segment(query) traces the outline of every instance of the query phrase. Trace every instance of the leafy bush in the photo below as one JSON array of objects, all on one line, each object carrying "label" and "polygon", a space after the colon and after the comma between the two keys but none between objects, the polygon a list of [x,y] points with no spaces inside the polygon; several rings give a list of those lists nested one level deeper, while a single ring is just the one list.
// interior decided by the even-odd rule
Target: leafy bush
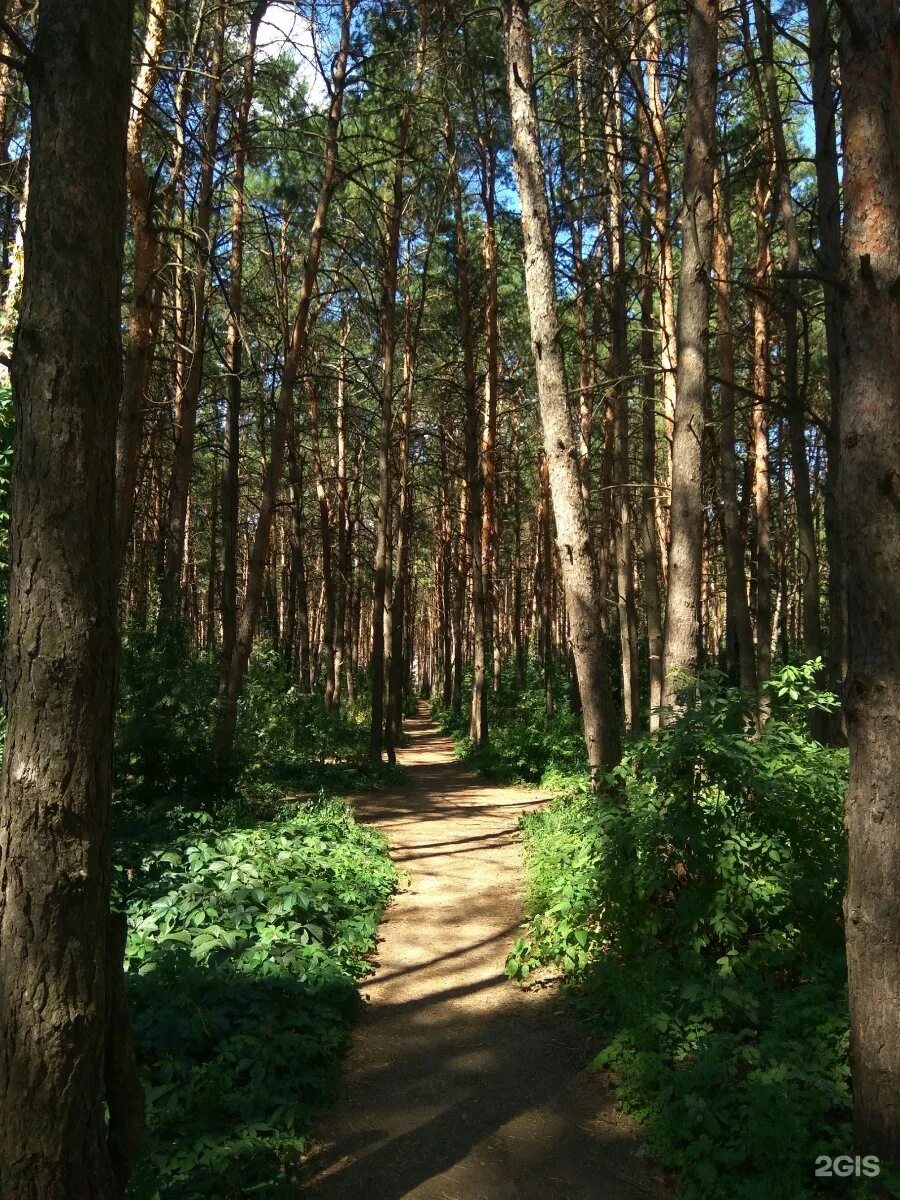
[{"label": "leafy bush", "polygon": [[250,812],[274,814],[286,791],[315,793],[323,788],[330,794],[380,785],[397,777],[392,769],[373,770],[367,762],[368,714],[360,704],[326,712],[321,694],[300,691],[281,655],[264,638],[257,641],[239,706],[236,745],[229,771],[224,774],[212,751],[212,734],[216,713],[219,665],[217,655],[196,650],[185,626],[177,624],[149,629],[132,627],[123,639],[123,666],[116,740],[117,795],[146,820],[147,808],[202,807],[236,817]]},{"label": "leafy bush", "polygon": [[586,755],[581,717],[571,709],[567,669],[554,670],[551,679],[553,711],[548,714],[546,692],[537,667],[532,668],[526,688],[519,690],[509,672],[502,676],[499,690],[488,694],[489,746],[478,754],[472,752],[468,741],[470,680],[466,678],[461,709],[458,714],[433,702],[432,709],[444,732],[453,737],[461,754],[489,778],[538,782],[586,769]]},{"label": "leafy bush", "polygon": [[208,803],[214,792],[216,774],[211,745],[218,681],[218,664],[214,655],[198,652],[192,645],[187,627],[177,624],[157,629],[130,627],[123,639],[119,708],[116,727],[116,778],[118,795],[127,795],[141,806],[162,800],[168,806],[178,798],[187,798],[192,805]]},{"label": "leafy bush", "polygon": [[215,829],[208,814],[194,814],[184,822],[194,830],[157,849],[147,842],[118,847],[117,900],[127,908],[130,929],[126,954],[129,998],[148,1103],[144,1152],[132,1186],[138,1200],[296,1193],[293,1178],[311,1121],[334,1092],[335,1070],[357,999],[353,981],[366,974],[379,918],[396,879],[381,835],[357,824],[345,803],[319,799],[276,821],[251,828]]},{"label": "leafy bush", "polygon": [[786,668],[771,684],[772,714],[761,737],[747,736],[752,723],[745,699],[716,676],[705,678],[701,703],[670,727],[631,746],[602,800],[592,796],[584,776],[570,779],[567,791],[545,811],[524,818],[531,920],[508,960],[509,974],[523,980],[538,964],[555,963],[568,973],[585,1007],[604,1032],[605,1045],[597,1063],[617,1070],[622,1103],[646,1123],[647,1141],[664,1163],[678,1171],[682,1195],[696,1200],[797,1200],[814,1195],[812,1169],[816,1154],[838,1152],[850,1145],[848,1035],[840,903],[844,885],[843,795],[846,782],[846,751],[825,750],[806,733],[808,706],[834,702],[815,693],[813,665]]}]

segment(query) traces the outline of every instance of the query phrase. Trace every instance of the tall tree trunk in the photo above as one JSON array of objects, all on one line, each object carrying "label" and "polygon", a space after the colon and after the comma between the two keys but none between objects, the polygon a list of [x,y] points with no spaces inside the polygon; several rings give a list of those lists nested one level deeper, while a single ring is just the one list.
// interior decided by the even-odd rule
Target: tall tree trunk
[{"label": "tall tree trunk", "polygon": [[221,483],[222,559],[221,598],[222,641],[220,655],[220,693],[226,691],[237,631],[237,572],[240,462],[240,422],[244,341],[242,328],[245,191],[248,131],[254,91],[256,51],[259,28],[268,5],[268,0],[259,0],[250,16],[243,58],[241,95],[236,117],[232,184],[230,277],[228,288],[228,316],[225,353],[227,377],[227,395],[225,425],[225,461]]},{"label": "tall tree trunk", "polygon": [[180,588],[185,559],[188,502],[193,467],[198,407],[203,377],[205,344],[208,271],[212,254],[212,223],[215,189],[215,171],[222,92],[225,43],[226,8],[224,4],[218,7],[210,61],[199,176],[196,220],[193,235],[195,254],[191,275],[191,329],[189,365],[183,387],[176,397],[176,439],[170,484],[169,506],[160,601],[162,613],[170,618],[180,611]]},{"label": "tall tree trunk", "polygon": [[552,716],[554,709],[552,646],[552,604],[553,568],[551,494],[548,459],[545,453],[541,453],[539,460],[539,495],[537,519],[537,548],[536,553],[539,618],[539,658],[542,667],[545,697],[545,711]]},{"label": "tall tree trunk", "polygon": [[16,426],[11,522],[11,580],[5,663],[5,694],[8,716],[0,807],[0,1193],[13,1200],[55,1200],[76,1195],[108,1200],[122,1196],[140,1138],[143,1100],[133,1063],[122,982],[123,922],[110,917],[110,829],[116,665],[117,556],[115,550],[115,449],[117,410],[122,387],[120,301],[126,205],[124,169],[130,95],[131,5],[118,0],[42,0],[29,71],[32,147],[23,296],[12,370]]},{"label": "tall tree trunk", "polygon": [[734,242],[725,207],[725,200],[720,179],[717,194],[714,257],[717,318],[718,366],[721,406],[719,432],[720,506],[726,581],[726,654],[729,668],[736,659],[741,689],[748,695],[755,696],[757,686],[756,669],[740,521],[735,443],[735,365],[732,308],[732,281]]},{"label": "tall tree trunk", "polygon": [[126,166],[133,244],[133,297],[130,312],[123,387],[119,412],[117,442],[117,549],[123,555],[130,535],[133,518],[149,369],[158,326],[156,289],[161,239],[153,209],[153,191],[143,164],[144,136],[159,72],[159,62],[164,46],[169,0],[150,0],[147,12],[141,62],[134,89],[128,133]]},{"label": "tall tree trunk", "polygon": [[526,639],[524,625],[522,577],[522,540],[521,453],[522,443],[521,420],[521,395],[517,392],[512,415],[513,437],[512,468],[513,474],[514,541],[512,619],[517,685],[521,688],[525,687],[527,670],[526,655]]},{"label": "tall tree trunk", "polygon": [[296,438],[292,420],[289,434],[288,455],[292,502],[291,509],[291,570],[295,585],[296,625],[292,640],[297,642],[297,660],[300,689],[307,694],[312,690],[310,643],[309,605],[304,548],[306,532],[303,510],[303,483],[302,470],[296,445]]},{"label": "tall tree trunk", "polygon": [[[847,667],[847,619],[842,547],[836,501],[840,448],[840,346],[841,292],[838,284],[841,262],[841,215],[833,67],[832,40],[829,28],[827,0],[808,0],[810,50],[809,54],[816,142],[815,163],[818,196],[817,215],[820,265],[826,281],[824,288],[824,312],[830,403],[830,417],[826,434],[827,466],[824,493],[825,532],[828,555],[828,604],[829,620],[828,665],[829,685],[837,694],[841,690]],[[831,741],[839,741],[842,735],[837,720],[832,719],[830,731]]]},{"label": "tall tree trunk", "polygon": [[[484,332],[486,365],[485,388],[485,414],[482,446],[483,500],[481,551],[483,562],[484,622],[484,642],[492,654],[492,685],[495,692],[500,687],[501,656],[498,623],[499,611],[496,572],[497,546],[497,497],[496,454],[500,361],[498,278],[495,217],[496,203],[496,151],[493,139],[493,127],[489,117],[487,130],[481,139],[482,167],[482,198],[485,220],[483,244],[483,261],[485,276],[485,309]],[[486,702],[482,717],[486,722]]]},{"label": "tall tree trunk", "polygon": [[272,428],[270,451],[263,484],[263,490],[248,571],[246,592],[240,616],[227,686],[221,696],[213,745],[220,757],[228,757],[232,750],[236,728],[238,700],[242,690],[261,608],[264,571],[269,555],[273,519],[284,468],[288,428],[293,409],[294,389],[307,344],[310,309],[317,278],[329,207],[337,182],[338,135],[341,121],[354,0],[342,0],[340,46],[332,69],[331,99],[326,123],[324,169],[311,229],[297,309],[289,340]]},{"label": "tall tree trunk", "polygon": [[751,418],[752,456],[752,489],[755,513],[754,543],[755,547],[754,607],[755,612],[757,685],[765,684],[771,675],[773,618],[771,592],[772,570],[769,459],[769,352],[770,348],[768,290],[770,275],[770,227],[768,214],[771,162],[766,155],[756,182],[753,205],[756,228],[756,256],[753,274],[752,327],[753,342],[752,363],[753,400]]},{"label": "tall tree trunk", "polygon": [[703,513],[701,473],[703,434],[709,380],[708,365],[709,333],[709,281],[713,244],[713,183],[715,140],[718,0],[698,0],[692,8],[689,27],[686,115],[682,260],[677,322],[677,389],[674,427],[668,598],[665,625],[664,672],[664,706],[675,706],[686,684],[692,689],[697,670],[700,626]]},{"label": "tall tree trunk", "polygon": [[523,0],[504,0],[503,11],[507,59],[507,86],[511,111],[515,168],[522,213],[526,286],[545,451],[547,456],[566,602],[583,710],[588,758],[594,783],[619,760],[619,739],[613,710],[605,644],[599,617],[600,598],[586,512],[582,498],[577,445],[568,406],[562,344],[556,308],[552,240],[533,87],[532,52],[527,3]]},{"label": "tall tree trunk", "polygon": [[[669,173],[669,157],[667,115],[662,89],[664,66],[662,59],[662,43],[658,20],[656,0],[635,0],[638,10],[638,20],[644,24],[647,79],[647,107],[653,150],[654,221],[659,249],[658,280],[664,426],[666,435],[667,483],[671,489],[672,461],[672,441],[674,426],[676,391],[677,345],[675,283],[671,205],[672,190]],[[668,570],[664,561],[664,574]],[[665,554],[668,548],[660,547]]]},{"label": "tall tree trunk", "polygon": [[412,491],[410,445],[415,374],[416,337],[412,317],[412,301],[407,282],[404,299],[405,318],[404,373],[404,399],[401,417],[398,482],[399,497],[396,539],[396,558],[390,627],[391,639],[391,672],[389,680],[389,703],[386,721],[391,726],[386,741],[390,755],[402,736],[404,700],[410,644],[405,634],[412,534]]},{"label": "tall tree trunk", "polygon": [[324,601],[321,644],[325,670],[324,705],[327,712],[334,708],[335,682],[335,593],[332,542],[332,521],[321,449],[318,396],[318,381],[313,372],[307,378],[309,409],[309,426],[312,448],[314,476],[318,503],[322,577]]},{"label": "tall tree trunk", "polygon": [[800,244],[791,190],[790,167],[775,66],[771,17],[761,0],[754,0],[756,32],[762,64],[766,112],[760,114],[764,121],[767,117],[772,133],[775,156],[778,204],[786,240],[784,294],[784,400],[787,413],[793,473],[800,567],[804,652],[808,659],[818,658],[822,651],[819,593],[818,551],[810,492],[810,476],[806,438],[806,414],[799,383],[798,275],[800,268]]},{"label": "tall tree trunk", "polygon": [[452,522],[450,498],[450,482],[447,455],[447,432],[445,424],[442,420],[439,428],[440,450],[441,509],[440,522],[440,577],[442,656],[442,705],[445,710],[451,708],[453,697],[453,621],[452,572]]},{"label": "tall tree trunk", "polygon": [[381,395],[378,452],[378,485],[373,572],[373,633],[370,666],[372,688],[369,757],[374,764],[380,763],[384,736],[386,657],[385,616],[390,620],[387,607],[389,554],[388,530],[391,514],[391,436],[397,332],[396,325],[396,300],[400,236],[403,211],[403,180],[407,147],[414,107],[420,93],[424,77],[427,30],[424,5],[419,8],[420,27],[413,80],[403,105],[397,126],[394,169],[385,209],[384,266],[380,304]]},{"label": "tall tree trunk", "polygon": [[657,468],[656,415],[657,378],[654,348],[655,341],[653,316],[654,282],[652,271],[652,221],[649,170],[649,147],[645,137],[641,144],[640,183],[641,218],[641,331],[640,350],[642,367],[641,546],[644,604],[647,624],[649,683],[649,726],[652,732],[659,728],[659,709],[662,701],[663,657],[662,603],[660,592],[660,553],[656,515]]},{"label": "tall tree trunk", "polygon": [[473,663],[469,737],[474,749],[482,749],[488,741],[486,675],[486,609],[482,552],[483,512],[482,474],[479,453],[480,410],[476,372],[476,350],[469,271],[468,242],[464,220],[462,187],[458,167],[455,134],[449,103],[445,111],[445,139],[447,147],[454,215],[454,229],[457,275],[457,299],[463,352],[465,407],[465,459],[468,490],[467,537],[472,577]]},{"label": "tall tree trunk", "polygon": [[629,486],[628,413],[628,303],[625,252],[625,212],[623,190],[624,162],[622,152],[621,81],[613,76],[610,80],[610,106],[606,141],[607,179],[609,183],[609,258],[611,278],[611,332],[610,365],[612,376],[612,464],[614,507],[613,533],[616,559],[616,585],[622,665],[622,691],[626,732],[632,736],[640,730],[641,714],[638,673],[637,618],[634,588],[634,573]]},{"label": "tall tree trunk", "polygon": [[900,533],[900,306],[897,289],[900,278],[900,29],[894,0],[847,0],[841,6],[844,24],[841,47],[846,218],[844,234],[844,286],[841,377],[842,394],[840,500],[847,570],[850,659],[844,702],[851,762],[847,809],[850,858],[845,911],[850,993],[855,1138],[860,1154],[875,1154],[895,1170],[900,1168],[900,861]]},{"label": "tall tree trunk", "polygon": [[349,492],[347,468],[347,349],[350,333],[350,323],[346,315],[342,313],[336,400],[337,549],[335,671],[335,704],[340,705],[343,672],[349,669],[347,629],[348,595],[351,585],[351,544],[349,524]]}]

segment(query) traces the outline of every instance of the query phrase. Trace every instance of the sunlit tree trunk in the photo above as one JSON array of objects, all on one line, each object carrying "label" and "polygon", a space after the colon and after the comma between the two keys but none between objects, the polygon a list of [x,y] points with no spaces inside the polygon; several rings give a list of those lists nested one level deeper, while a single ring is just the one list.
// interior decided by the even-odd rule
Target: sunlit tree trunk
[{"label": "sunlit tree trunk", "polygon": [[503,11],[507,58],[507,88],[510,104],[515,168],[522,213],[526,287],[542,423],[569,622],[584,716],[585,736],[592,778],[597,785],[603,772],[619,761],[619,741],[612,703],[605,643],[599,617],[600,596],[580,478],[577,443],[569,414],[562,345],[556,309],[552,241],[534,94],[531,37],[526,0],[504,0]]},{"label": "sunlit tree trunk", "polygon": [[668,468],[666,481],[671,490],[672,460],[672,444],[675,414],[677,350],[675,283],[671,205],[672,190],[669,173],[669,152],[667,117],[662,88],[664,65],[662,59],[662,42],[658,20],[656,0],[634,0],[638,7],[638,20],[643,23],[646,33],[645,45],[647,80],[646,90],[653,154],[654,220],[659,250],[659,322],[661,337],[661,355],[664,422]]},{"label": "sunlit tree trunk", "polygon": [[690,688],[697,671],[700,630],[700,596],[703,514],[701,476],[703,431],[709,386],[709,281],[713,244],[713,187],[718,26],[718,0],[697,0],[691,11],[688,40],[688,70],[686,108],[683,229],[681,275],[677,322],[677,392],[674,424],[668,598],[665,623],[664,673],[664,705],[676,706],[687,683]]},{"label": "sunlit tree trunk", "polygon": [[159,61],[164,47],[169,0],[150,0],[147,11],[141,61],[134,88],[128,132],[126,166],[133,248],[133,295],[129,317],[124,380],[118,420],[117,451],[117,549],[123,555],[130,535],[133,518],[150,362],[158,328],[157,273],[161,240],[153,210],[154,196],[143,162],[144,137],[159,72]]},{"label": "sunlit tree trunk", "polygon": [[757,675],[758,684],[764,684],[771,674],[773,618],[772,613],[772,563],[769,462],[769,402],[770,384],[769,365],[770,343],[768,290],[770,279],[770,228],[768,214],[770,195],[771,160],[765,157],[756,182],[753,203],[756,237],[751,324],[753,340],[752,353],[752,370],[753,400],[751,416],[752,456],[753,468],[752,483],[755,517],[754,538],[755,550],[754,603]]},{"label": "sunlit tree trunk", "polygon": [[185,562],[188,502],[194,458],[197,416],[204,366],[208,274],[212,252],[212,226],[215,192],[215,172],[223,82],[226,16],[225,6],[221,4],[217,11],[208,75],[205,118],[200,161],[196,219],[192,234],[194,260],[191,272],[191,331],[189,341],[190,352],[187,373],[175,402],[176,440],[171,474],[163,572],[160,599],[162,612],[169,617],[176,615],[180,608],[181,581]]}]

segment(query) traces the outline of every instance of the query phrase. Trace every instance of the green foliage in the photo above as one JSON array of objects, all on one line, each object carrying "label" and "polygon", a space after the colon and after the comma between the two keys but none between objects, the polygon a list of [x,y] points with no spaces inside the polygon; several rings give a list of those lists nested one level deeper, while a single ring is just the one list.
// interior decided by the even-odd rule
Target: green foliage
[{"label": "green foliage", "polygon": [[570,778],[566,792],[546,810],[524,818],[531,920],[507,962],[510,975],[524,980],[538,964],[557,963],[569,976],[585,1008],[603,1031],[605,1046],[596,1063],[618,1072],[620,1098],[646,1125],[647,1141],[666,1166],[677,1169],[682,1195],[695,1200],[797,1200],[814,1195],[812,1168],[817,1153],[843,1153],[850,1144],[848,1034],[840,903],[846,871],[842,817],[847,752],[824,749],[805,732],[809,705],[834,703],[814,690],[815,663],[783,670],[771,684],[772,714],[761,736],[751,737],[752,715],[739,691],[725,688],[719,675],[704,678],[701,702],[670,727],[631,746],[602,799],[592,796],[583,775]]},{"label": "green foliage", "polygon": [[453,737],[461,753],[486,776],[495,779],[545,783],[551,787],[558,778],[586,769],[586,756],[581,718],[572,709],[568,692],[568,667],[560,667],[551,674],[552,712],[548,712],[546,691],[537,665],[532,663],[527,686],[521,690],[517,689],[511,673],[503,674],[498,692],[489,691],[488,700],[489,746],[476,756],[468,745],[470,680],[465,681],[462,709],[458,714],[435,703],[431,708],[444,732]]},{"label": "green foliage", "polygon": [[163,800],[168,806],[177,798],[185,798],[190,805],[207,803],[211,798],[215,776],[211,744],[218,676],[216,657],[196,651],[186,627],[178,624],[159,628],[131,627],[123,638],[119,710],[116,728],[115,766],[118,792],[142,805]]},{"label": "green foliage", "polygon": [[301,692],[280,654],[264,639],[258,640],[239,705],[236,750],[226,777],[212,750],[219,667],[217,655],[196,650],[185,627],[177,624],[165,627],[128,629],[123,641],[123,668],[116,741],[117,792],[141,822],[146,819],[148,807],[168,810],[182,803],[192,810],[198,806],[236,816],[274,812],[286,792],[315,793],[322,789],[331,794],[381,785],[398,777],[395,769],[372,770],[367,761],[368,715],[360,704],[325,712],[321,694]]},{"label": "green foliage", "polygon": [[381,782],[364,764],[367,740],[364,713],[348,706],[326,714],[321,696],[301,693],[279,654],[263,640],[257,645],[239,709],[236,751],[228,778],[219,770],[211,746],[218,682],[218,657],[195,650],[183,626],[152,629],[131,628],[124,639],[121,699],[116,742],[116,902],[129,912],[128,990],[148,1104],[147,1134],[133,1189],[138,1200],[191,1200],[195,1197],[295,1194],[294,1177],[310,1123],[333,1093],[335,1071],[357,1000],[353,981],[366,974],[376,928],[396,879],[382,837],[357,825],[348,807],[324,794]]},{"label": "green foliage", "polygon": [[208,814],[192,814],[184,823],[193,829],[158,848],[146,841],[117,848],[116,899],[127,908],[130,930],[126,954],[129,998],[148,1103],[147,1133],[132,1193],[141,1200],[191,1200],[195,1197],[295,1194],[293,1180],[311,1121],[333,1094],[336,1066],[357,999],[353,981],[366,974],[380,914],[394,887],[395,874],[380,833],[358,826],[346,804],[322,799],[304,804],[279,820],[249,828],[215,829]]}]

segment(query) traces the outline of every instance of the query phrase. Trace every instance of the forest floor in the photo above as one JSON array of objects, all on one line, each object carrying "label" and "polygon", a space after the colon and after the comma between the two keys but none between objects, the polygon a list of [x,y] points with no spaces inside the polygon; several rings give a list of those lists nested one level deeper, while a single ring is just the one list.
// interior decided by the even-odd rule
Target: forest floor
[{"label": "forest floor", "polygon": [[361,985],[365,1000],[345,1064],[338,1107],[318,1127],[306,1163],[305,1191],[322,1200],[634,1200],[668,1192],[642,1153],[640,1131],[617,1110],[608,1079],[585,1069],[592,1052],[590,1038],[551,981],[525,988],[506,979],[504,964],[522,919],[522,853],[517,831],[518,815],[545,802],[539,791],[488,784],[457,762],[451,741],[440,734],[424,707],[408,724],[409,743],[399,754],[409,780],[404,788],[357,798],[358,816],[386,832],[393,858],[405,879],[381,926],[376,973]]}]

